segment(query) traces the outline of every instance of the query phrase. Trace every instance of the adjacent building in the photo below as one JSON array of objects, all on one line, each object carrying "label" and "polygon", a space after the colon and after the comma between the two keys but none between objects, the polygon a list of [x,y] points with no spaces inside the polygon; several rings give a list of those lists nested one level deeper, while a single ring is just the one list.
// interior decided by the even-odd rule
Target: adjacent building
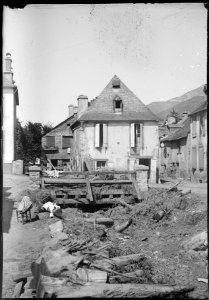
[{"label": "adjacent building", "polygon": [[190,130],[191,134],[190,139],[190,161],[191,169],[192,173],[197,181],[203,179],[204,181],[207,176],[207,101],[205,101],[202,105],[190,114],[191,121],[190,126]]},{"label": "adjacent building", "polygon": [[207,182],[207,99],[206,101],[202,104],[190,114],[184,113],[180,121],[170,123],[166,121],[166,126],[160,128],[160,146],[159,154],[160,176],[161,178],[166,177],[187,179],[198,182]]},{"label": "adjacent building", "polygon": [[15,132],[16,130],[16,108],[19,104],[18,89],[13,78],[12,65],[12,61],[11,54],[7,52],[5,60],[5,70],[3,73],[3,96],[2,103],[3,119],[2,117],[3,122],[2,126],[3,130],[3,173],[12,173],[12,166],[13,162],[16,158]]},{"label": "adjacent building", "polygon": [[139,165],[145,165],[149,167],[149,177],[151,181],[156,182],[158,163],[158,150],[159,146],[158,131],[158,117],[152,113],[122,81],[115,75],[101,93],[101,94],[90,102],[86,96],[82,95],[78,97],[78,111],[76,121],[70,126],[73,132],[74,140],[72,154],[76,161],[79,170],[95,170],[103,168],[118,170],[132,170]]},{"label": "adjacent building", "polygon": [[74,170],[76,166],[72,157],[71,152],[72,147],[73,143],[73,135],[71,130],[69,126],[70,123],[74,122],[77,114],[77,109],[71,105],[69,105],[69,115],[67,119],[55,126],[52,130],[42,137],[42,147],[49,163],[48,166],[49,169],[54,167],[59,170],[66,170],[70,171]]}]

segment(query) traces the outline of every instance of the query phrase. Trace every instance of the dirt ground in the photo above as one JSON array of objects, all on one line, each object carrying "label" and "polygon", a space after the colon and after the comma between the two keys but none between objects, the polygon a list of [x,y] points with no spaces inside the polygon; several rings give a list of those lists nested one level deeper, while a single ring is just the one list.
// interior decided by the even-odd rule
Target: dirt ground
[{"label": "dirt ground", "polygon": [[[150,186],[148,201],[141,206],[141,214],[134,217],[133,224],[122,233],[118,234],[114,233],[113,229],[109,228],[107,234],[107,238],[112,244],[110,255],[112,256],[129,254],[134,253],[146,253],[148,259],[140,266],[145,272],[146,276],[140,280],[144,283],[173,284],[178,284],[191,285],[195,286],[195,291],[189,294],[190,298],[195,299],[207,299],[208,288],[206,283],[198,282],[197,278],[208,278],[207,261],[207,257],[202,255],[203,251],[200,251],[195,254],[190,254],[182,250],[182,242],[196,233],[206,230],[207,226],[207,184],[199,184],[181,183],[180,187],[190,188],[193,192],[185,197],[180,201],[175,191],[167,195],[165,189],[169,184],[154,185]],[[12,279],[12,275],[19,271],[30,269],[31,262],[38,258],[44,246],[50,238],[48,227],[47,225],[56,222],[57,218],[38,220],[24,224],[17,222],[16,213],[16,208],[20,192],[27,189],[30,184],[29,176],[13,175],[4,175],[3,183],[3,279],[2,298],[11,298],[15,284]],[[120,224],[129,218],[129,213],[127,209],[121,206],[118,206],[97,211],[82,211],[77,208],[67,208],[63,210],[66,232],[78,238],[82,236],[97,234],[97,229],[94,225],[87,222],[84,225],[84,218],[96,215],[110,217],[114,220],[116,224]],[[167,213],[163,219],[157,222],[153,219],[153,215],[157,208],[163,207]],[[131,270],[119,270],[122,272]]]}]

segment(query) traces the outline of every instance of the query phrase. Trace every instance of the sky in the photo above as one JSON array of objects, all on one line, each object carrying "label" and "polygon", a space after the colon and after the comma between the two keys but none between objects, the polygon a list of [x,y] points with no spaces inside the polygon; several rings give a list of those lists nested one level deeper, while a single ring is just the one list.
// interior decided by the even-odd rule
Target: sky
[{"label": "sky", "polygon": [[145,105],[157,101],[165,101],[181,95],[206,83],[207,67],[207,10],[202,3],[168,3],[162,4],[124,3],[122,4],[38,4],[28,5],[23,9],[14,9],[4,6],[3,19],[3,71],[4,69],[4,57],[7,52],[11,53],[15,84],[18,88],[20,104],[17,108],[17,116],[23,125],[26,121],[49,123],[55,126],[68,117],[68,104],[77,105],[77,99],[79,95],[86,95],[89,101],[98,96],[115,74],[119,77],[128,88],[132,90]]}]

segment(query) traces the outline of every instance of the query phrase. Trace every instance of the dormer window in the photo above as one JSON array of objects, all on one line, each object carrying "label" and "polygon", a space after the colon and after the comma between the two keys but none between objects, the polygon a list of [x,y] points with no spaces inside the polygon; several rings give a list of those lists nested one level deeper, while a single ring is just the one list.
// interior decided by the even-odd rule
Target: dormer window
[{"label": "dormer window", "polygon": [[123,108],[123,104],[121,99],[120,99],[117,95],[113,101],[113,104],[114,112],[118,113],[116,112],[122,112]]},{"label": "dormer window", "polygon": [[113,89],[117,89],[120,88],[120,80],[118,79],[114,79],[112,82],[112,87]]}]

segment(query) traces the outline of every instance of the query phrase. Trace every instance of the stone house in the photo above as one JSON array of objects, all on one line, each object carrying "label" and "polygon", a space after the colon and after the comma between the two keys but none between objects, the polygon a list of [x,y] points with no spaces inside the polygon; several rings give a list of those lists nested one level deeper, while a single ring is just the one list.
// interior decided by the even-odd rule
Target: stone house
[{"label": "stone house", "polygon": [[190,126],[190,130],[191,134],[190,139],[190,166],[192,174],[194,177],[195,181],[204,180],[204,182],[207,178],[207,99],[201,106],[191,113],[190,114],[191,121]]},{"label": "stone house", "polygon": [[12,68],[11,64],[12,64],[11,54],[7,52],[5,60],[5,70],[3,73],[3,94],[2,105],[3,117],[2,121],[3,129],[3,173],[12,173],[12,169],[13,163],[16,158],[16,150],[15,152],[16,146],[15,142],[16,120],[16,108],[19,104],[18,87],[14,84]]},{"label": "stone house", "polygon": [[77,120],[71,126],[74,136],[74,140],[72,154],[76,159],[79,170],[95,170],[103,168],[118,170],[131,170],[140,165],[145,165],[149,167],[149,179],[156,182],[159,140],[158,139],[158,117],[151,112],[133,92],[129,90],[121,80],[115,75],[103,90],[98,97],[89,102],[87,97],[82,95],[78,97],[78,109]]},{"label": "stone house", "polygon": [[71,166],[73,165],[71,152],[73,140],[73,135],[71,130],[68,124],[74,122],[76,117],[76,106],[75,108],[71,105],[69,105],[69,114],[68,118],[63,121],[53,128],[52,130],[42,137],[42,147],[49,163],[48,167],[51,168],[51,163],[57,170],[72,170]]},{"label": "stone house", "polygon": [[189,114],[184,113],[182,120],[174,124],[167,125],[167,127],[159,130],[161,132],[160,141],[159,159],[160,171],[160,177],[166,177],[190,179],[197,182],[203,181],[207,181],[207,101],[203,102],[196,110]]},{"label": "stone house", "polygon": [[175,124],[171,124],[167,125],[167,131],[164,135],[160,137],[159,162],[160,166],[160,177],[182,178],[187,179],[189,176],[190,165],[188,153],[189,153],[190,141],[190,119],[187,113],[184,113],[182,119]]}]

